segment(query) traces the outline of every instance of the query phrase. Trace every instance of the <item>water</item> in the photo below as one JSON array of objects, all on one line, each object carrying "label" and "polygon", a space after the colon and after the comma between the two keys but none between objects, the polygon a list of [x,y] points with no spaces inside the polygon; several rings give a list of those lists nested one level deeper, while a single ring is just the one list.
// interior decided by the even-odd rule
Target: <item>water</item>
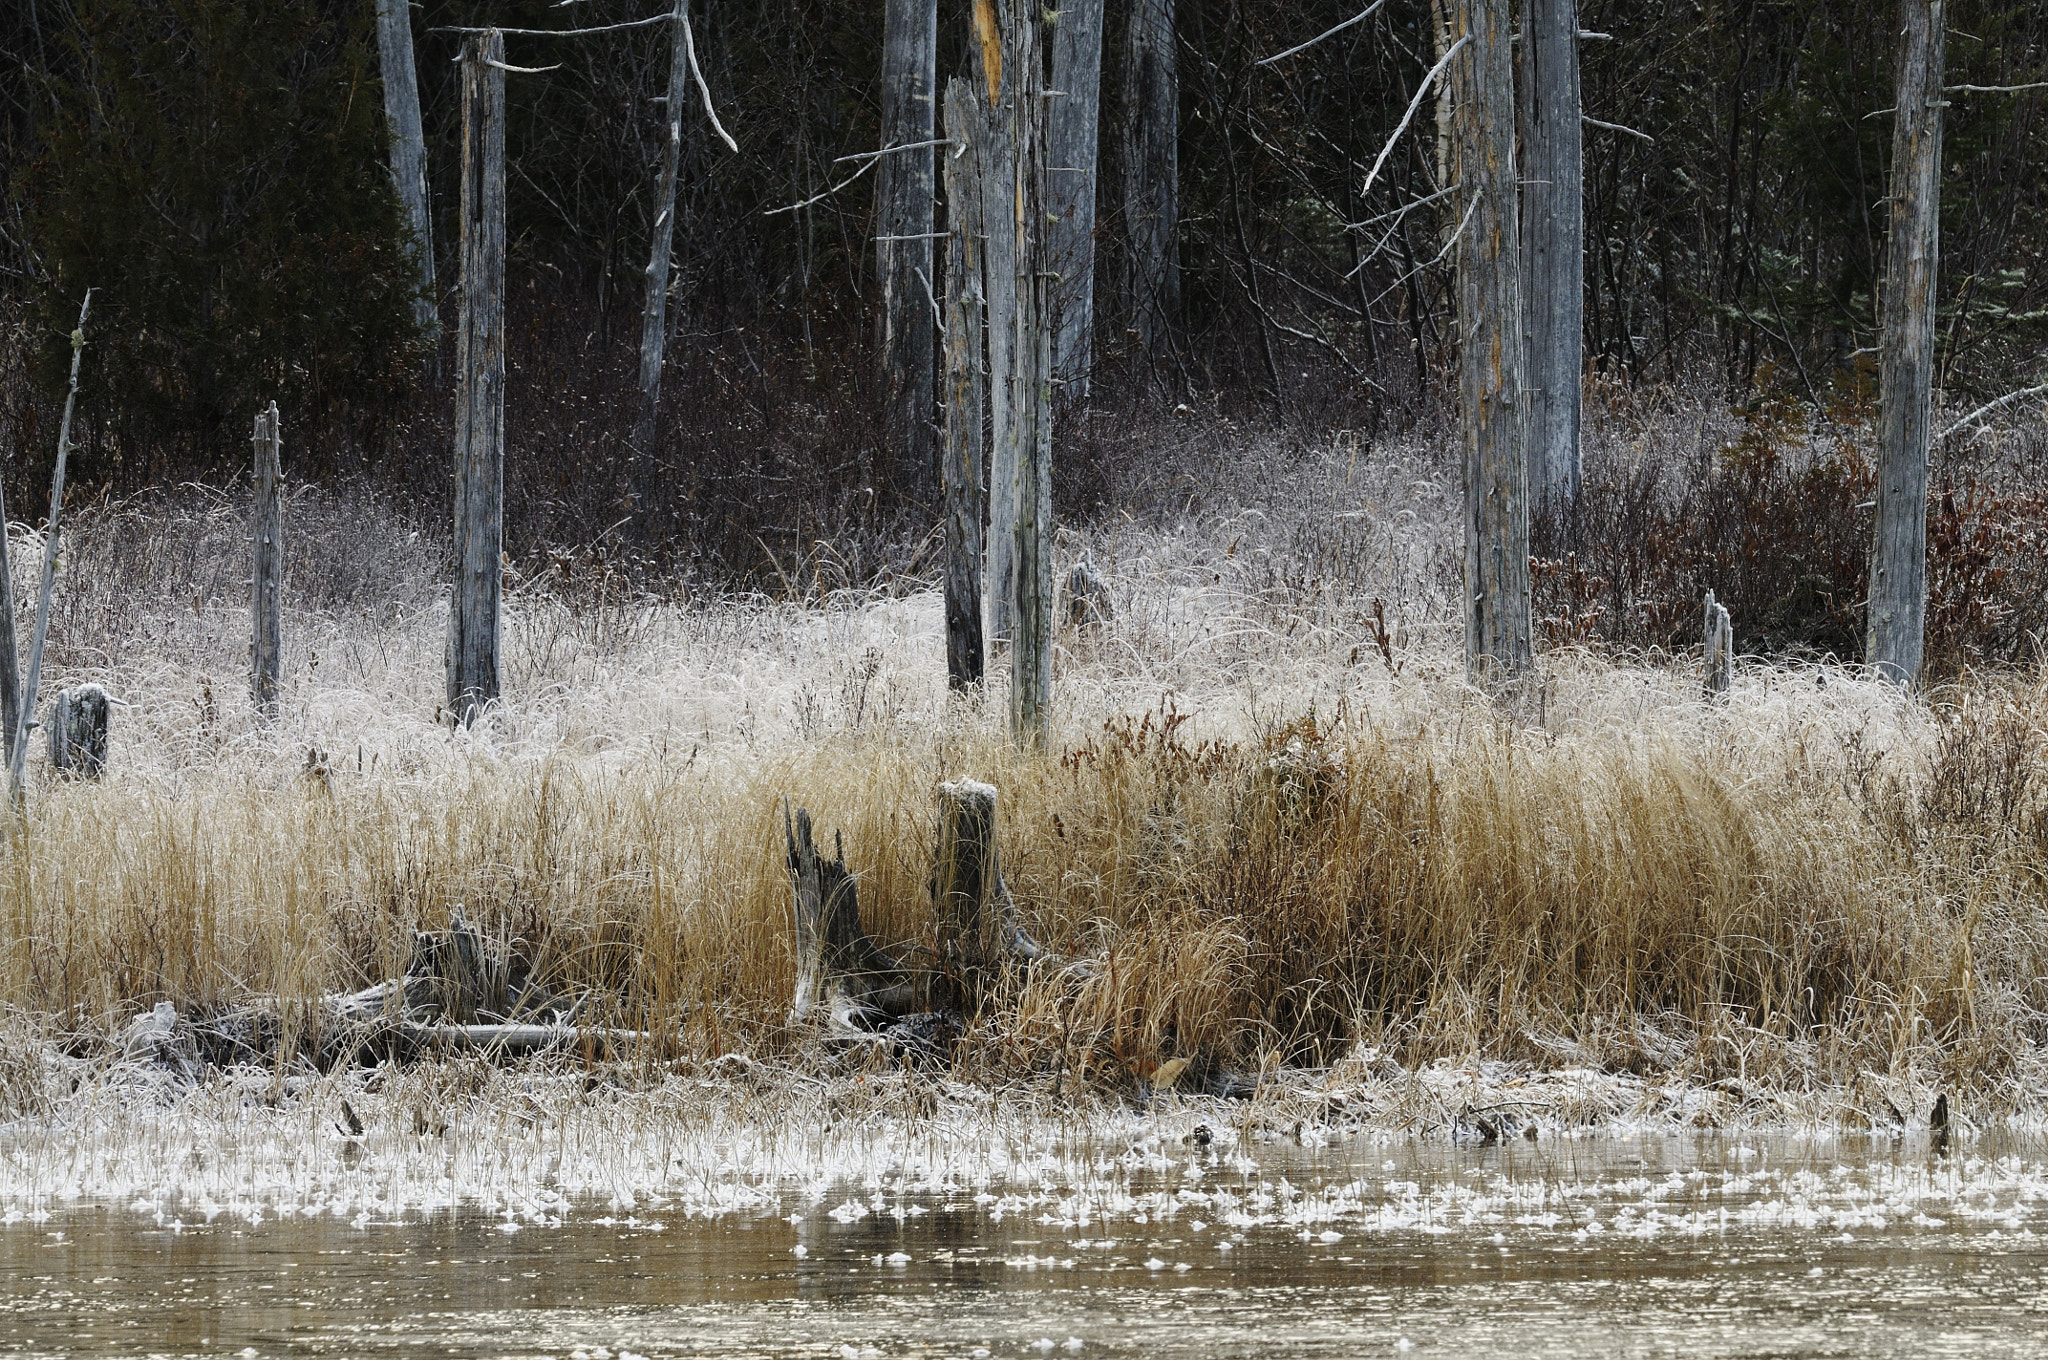
[{"label": "water", "polygon": [[0,1227],[0,1350],[26,1355],[585,1356],[1494,1356],[1877,1357],[2048,1354],[2048,1163],[2024,1148],[1982,1141],[1939,1156],[1922,1141],[1604,1139],[1466,1149],[1359,1138],[1318,1150],[1262,1148],[1254,1159],[1177,1144],[1125,1160],[1130,1174],[1096,1186],[895,1191],[889,1184],[788,1195],[780,1205],[712,1215],[658,1196],[628,1212],[572,1205],[525,1215],[452,1209],[369,1223],[325,1214],[175,1214],[164,1207],[76,1207]]}]

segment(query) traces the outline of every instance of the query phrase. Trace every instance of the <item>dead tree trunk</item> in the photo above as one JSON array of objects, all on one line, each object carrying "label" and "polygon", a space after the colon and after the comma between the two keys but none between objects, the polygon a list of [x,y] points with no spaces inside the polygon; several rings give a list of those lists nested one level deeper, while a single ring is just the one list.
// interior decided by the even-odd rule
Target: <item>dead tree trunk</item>
[{"label": "dead tree trunk", "polygon": [[945,445],[943,461],[946,547],[945,603],[949,686],[960,690],[982,683],[985,657],[982,610],[983,492],[983,239],[981,201],[986,118],[969,82],[955,76],[946,90],[946,132],[952,143],[942,160],[949,216],[945,325]]},{"label": "dead tree trunk", "polygon": [[1007,54],[1008,36],[1014,27],[1013,0],[974,0],[974,33],[969,52],[979,80],[977,92],[988,98],[981,185],[988,373],[990,395],[989,504],[986,571],[984,577],[988,641],[1007,641],[1011,634],[1016,516],[1015,481],[1018,446],[1009,397],[1013,381],[1016,298],[1017,187],[1014,150],[1017,73]]},{"label": "dead tree trunk", "polygon": [[1029,962],[1045,952],[1019,924],[1015,905],[1002,878],[997,840],[997,791],[990,785],[964,780],[939,785],[939,823],[933,885],[944,980],[942,1001],[972,1016],[1007,962]]},{"label": "dead tree trunk", "polygon": [[1583,150],[1576,0],[1525,0],[1517,86],[1521,137],[1524,316],[1528,339],[1528,390],[1529,486],[1535,514],[1557,518],[1568,530],[1579,496],[1584,287]]},{"label": "dead tree trunk", "polygon": [[666,334],[666,306],[669,284],[681,147],[681,118],[688,100],[690,70],[688,0],[677,0],[672,20],[671,66],[664,115],[666,133],[656,190],[654,224],[646,279],[640,351],[641,411],[635,434],[635,446],[645,454],[654,443]]},{"label": "dead tree trunk", "polygon": [[1011,31],[1010,62],[1015,72],[1017,114],[1012,145],[1016,169],[1015,329],[1009,390],[1010,430],[1015,445],[1014,482],[1015,515],[1011,609],[1012,638],[1010,692],[1011,737],[1022,745],[1043,746],[1050,729],[1053,598],[1051,471],[1053,424],[1051,408],[1051,273],[1048,266],[1046,107],[1041,25],[1036,7],[1026,4]]},{"label": "dead tree trunk", "polygon": [[21,681],[14,596],[11,575],[11,549],[4,493],[0,493],[0,741],[4,741],[4,759],[11,770],[13,750],[21,724]]},{"label": "dead tree trunk", "polygon": [[1085,408],[1089,391],[1094,311],[1095,222],[1099,158],[1100,74],[1104,0],[1066,0],[1059,7],[1053,30],[1051,103],[1048,112],[1049,213],[1057,219],[1048,264],[1055,277],[1053,372],[1061,412]]},{"label": "dead tree trunk", "polygon": [[417,292],[415,318],[422,330],[432,334],[438,327],[425,149],[409,14],[408,0],[377,0],[380,66],[390,143],[391,174],[400,202],[414,261]]},{"label": "dead tree trunk", "polygon": [[9,780],[11,797],[18,806],[24,797],[24,772],[29,733],[33,725],[43,652],[48,628],[60,542],[60,520],[70,445],[69,435],[74,407],[92,289],[86,291],[77,326],[71,336],[73,351],[67,398],[61,422],[52,480],[51,501],[38,594],[37,609],[28,665],[23,677],[19,711],[9,757]]},{"label": "dead tree trunk", "polygon": [[504,356],[502,296],[505,263],[504,98],[503,35],[493,30],[466,38],[462,55],[463,133],[461,220],[462,296],[457,352],[459,383],[456,434],[455,550],[457,578],[451,609],[448,663],[448,706],[458,723],[466,723],[501,693],[499,640],[502,538]]},{"label": "dead tree trunk", "polygon": [[1179,283],[1176,241],[1178,222],[1178,96],[1175,0],[1132,0],[1125,44],[1124,93],[1123,208],[1127,241],[1126,297],[1135,344],[1144,358],[1154,361],[1178,307]]},{"label": "dead tree trunk", "polygon": [[1867,660],[1886,677],[1906,686],[1917,682],[1923,663],[1926,598],[1926,512],[1938,259],[1945,25],[1945,0],[1900,0],[1901,35],[1898,56],[1890,215],[1880,345],[1879,471],[1870,582]]},{"label": "dead tree trunk", "polygon": [[917,485],[928,486],[934,457],[933,386],[935,301],[933,280],[934,152],[927,144],[935,137],[937,0],[886,0],[882,71],[882,137],[884,147],[920,147],[885,154],[879,166],[876,215],[883,318],[882,375],[892,439]]},{"label": "dead tree trunk", "polygon": [[1469,671],[1478,680],[1509,679],[1527,670],[1532,658],[1527,435],[1524,352],[1509,4],[1504,0],[1457,0],[1455,38],[1462,46],[1453,126],[1460,197],[1465,205],[1456,245],[1461,427],[1465,468],[1465,546],[1466,650]]},{"label": "dead tree trunk", "polygon": [[797,809],[793,822],[785,805],[787,865],[793,881],[797,968],[795,995],[787,1023],[801,1024],[822,1004],[829,1027],[841,1031],[869,1029],[878,1017],[906,1014],[915,1008],[916,994],[902,966],[873,943],[861,925],[856,881],[846,868],[842,842],[835,838],[835,857],[826,860],[813,841],[812,822],[807,810]]},{"label": "dead tree trunk", "polygon": [[1725,696],[1732,686],[1735,666],[1734,636],[1729,611],[1717,602],[1712,591],[1707,591],[1705,599],[1704,639],[1705,668],[1704,690],[1711,699]]},{"label": "dead tree trunk", "polygon": [[260,716],[276,717],[281,664],[281,594],[283,532],[279,412],[274,402],[254,418],[254,508],[252,532],[251,626],[251,692]]}]

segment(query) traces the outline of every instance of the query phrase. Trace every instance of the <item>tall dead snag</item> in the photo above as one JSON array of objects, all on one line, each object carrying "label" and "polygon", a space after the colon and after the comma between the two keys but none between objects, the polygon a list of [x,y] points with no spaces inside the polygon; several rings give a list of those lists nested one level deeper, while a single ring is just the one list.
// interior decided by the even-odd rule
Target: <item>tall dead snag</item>
[{"label": "tall dead snag", "polygon": [[1454,66],[1457,99],[1453,120],[1456,177],[1465,206],[1456,243],[1461,425],[1465,470],[1466,651],[1469,671],[1479,680],[1512,678],[1528,669],[1532,658],[1527,435],[1524,352],[1509,4],[1506,0],[1458,0],[1454,21],[1462,57]]},{"label": "tall dead snag", "polygon": [[1529,480],[1534,512],[1567,522],[1578,502],[1581,469],[1580,444],[1584,290],[1583,144],[1576,0],[1524,0],[1524,39],[1517,47],[1522,199],[1524,320],[1527,329]]},{"label": "tall dead snag", "polygon": [[457,345],[456,482],[454,535],[457,579],[451,607],[448,655],[448,706],[458,723],[466,723],[500,694],[499,622],[501,586],[504,382],[503,287],[505,261],[504,98],[504,51],[502,34],[490,30],[465,38],[462,54],[463,134],[461,213],[461,310]]},{"label": "tall dead snag", "polygon": [[990,413],[988,537],[985,575],[987,639],[998,642],[1010,638],[1014,575],[1018,433],[1013,427],[1012,384],[1016,309],[1018,207],[1015,151],[1017,70],[1008,57],[1008,39],[1015,25],[1012,0],[974,0],[970,64],[975,71],[977,97],[986,96],[985,136],[981,166],[981,201]]},{"label": "tall dead snag", "polygon": [[21,724],[21,684],[14,596],[11,574],[11,548],[4,492],[0,492],[0,742],[5,744],[0,756],[11,771],[13,750]]},{"label": "tall dead snag", "polygon": [[982,683],[985,657],[982,610],[983,492],[983,314],[981,190],[986,137],[984,114],[969,82],[955,76],[947,85],[945,127],[951,143],[942,159],[948,215],[944,362],[945,438],[942,465],[946,543],[945,606],[949,687],[960,690]]},{"label": "tall dead snag", "polygon": [[259,713],[267,718],[276,716],[281,664],[281,589],[283,546],[283,531],[279,413],[275,402],[255,417],[254,440],[251,606],[251,692]]},{"label": "tall dead snag", "polygon": [[438,327],[425,150],[408,0],[377,0],[380,67],[390,144],[391,175],[400,201],[414,261],[418,295],[415,306],[417,324],[430,333]]},{"label": "tall dead snag", "polygon": [[1063,0],[1053,21],[1051,102],[1048,112],[1049,212],[1054,218],[1049,265],[1055,277],[1054,306],[1053,373],[1061,411],[1085,408],[1089,390],[1093,334],[1096,200],[1099,159],[1100,69],[1104,0]]},{"label": "tall dead snag", "polygon": [[689,96],[690,40],[687,0],[677,0],[673,14],[670,73],[664,115],[666,133],[656,191],[654,225],[645,285],[640,355],[641,411],[635,434],[635,446],[644,452],[650,449],[654,440],[666,335],[666,306],[670,277],[676,198],[681,156],[681,118]]},{"label": "tall dead snag", "polygon": [[1178,306],[1179,284],[1176,241],[1178,226],[1178,94],[1175,0],[1132,0],[1125,44],[1123,170],[1123,207],[1127,240],[1126,297],[1136,346],[1146,358],[1155,358]]},{"label": "tall dead snag", "polygon": [[1926,510],[1938,256],[1945,26],[1945,0],[1900,0],[1901,35],[1898,52],[1889,233],[1882,305],[1880,351],[1879,469],[1870,580],[1867,660],[1885,676],[1906,686],[1918,682],[1923,660],[1926,599]]},{"label": "tall dead snag", "polygon": [[1048,264],[1046,97],[1041,25],[1036,7],[1026,4],[1010,30],[1010,64],[1015,72],[1017,113],[1011,147],[1015,165],[1015,312],[1008,400],[1015,461],[1013,466],[1015,519],[1010,613],[1011,631],[1010,725],[1013,739],[1022,745],[1043,746],[1050,728],[1053,597],[1051,471],[1053,424],[1051,408],[1051,273]]},{"label": "tall dead snag", "polygon": [[934,293],[933,289],[934,153],[929,144],[935,137],[937,0],[886,0],[882,70],[882,135],[884,148],[916,148],[892,151],[881,159],[877,192],[878,262],[882,292],[882,375],[892,439],[921,485],[928,485],[934,446]]}]

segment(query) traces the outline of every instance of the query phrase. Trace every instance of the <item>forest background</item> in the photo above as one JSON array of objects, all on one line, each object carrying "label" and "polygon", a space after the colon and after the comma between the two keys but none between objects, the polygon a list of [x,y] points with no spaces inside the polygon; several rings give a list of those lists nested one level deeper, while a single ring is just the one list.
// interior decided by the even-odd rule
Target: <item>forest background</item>
[{"label": "forest background", "polygon": [[[846,584],[930,571],[936,559],[936,476],[891,443],[879,375],[873,174],[830,194],[854,155],[879,148],[881,0],[710,0],[693,7],[700,63],[736,154],[686,112],[662,421],[653,447],[632,448],[639,310],[668,75],[666,24],[569,39],[510,38],[510,78],[507,544],[522,561],[568,560],[664,593],[772,581],[822,542]],[[48,473],[78,297],[96,288],[72,476],[80,494],[122,497],[190,480],[222,483],[246,468],[248,417],[272,398],[287,412],[289,476],[364,485],[440,525],[450,493],[449,300],[439,340],[418,330],[387,159],[373,7],[367,0],[23,0],[0,14],[0,445],[11,504],[32,507]],[[1733,608],[1744,646],[1857,654],[1871,482],[1868,450],[1892,104],[1893,27],[1851,0],[1590,0],[1582,5],[1588,380],[1611,391],[1681,388],[1737,407],[1745,433],[1689,465],[1589,460],[1582,522],[1570,548],[1538,526],[1538,608],[1547,641],[1691,642],[1702,582]],[[1294,58],[1260,64],[1357,13],[1353,1],[1179,0],[1179,292],[1164,344],[1133,345],[1118,182],[1125,121],[1127,4],[1111,3],[1105,26],[1096,357],[1089,409],[1067,412],[1054,463],[1062,517],[1096,514],[1171,483],[1156,433],[1168,421],[1269,432],[1276,456],[1335,436],[1369,444],[1449,422],[1455,333],[1441,133],[1429,102],[1364,198],[1360,188],[1442,48],[1429,5],[1400,0]],[[1947,116],[1936,386],[1951,415],[2039,381],[2048,315],[2048,90],[1958,93]],[[1937,449],[1929,660],[1944,667],[2030,655],[2039,624],[2040,468],[1983,466],[1960,437]],[[430,0],[413,8],[440,280],[451,280],[459,134],[455,26],[591,27],[648,17],[651,0]],[[1953,86],[2022,87],[2048,74],[2048,12],[2008,0],[1951,5],[1947,79]],[[966,5],[941,4],[940,75],[965,71]]]}]

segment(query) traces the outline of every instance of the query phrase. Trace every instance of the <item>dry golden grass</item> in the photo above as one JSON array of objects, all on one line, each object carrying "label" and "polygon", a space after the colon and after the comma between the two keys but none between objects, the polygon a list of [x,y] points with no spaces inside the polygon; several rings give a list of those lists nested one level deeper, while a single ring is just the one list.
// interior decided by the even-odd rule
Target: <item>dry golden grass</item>
[{"label": "dry golden grass", "polygon": [[[393,974],[416,928],[444,926],[454,907],[522,945],[559,986],[602,989],[621,1020],[677,1037],[683,1054],[794,1054],[804,1040],[782,1026],[794,979],[780,806],[786,797],[844,836],[872,933],[894,943],[926,936],[935,785],[967,775],[999,787],[1005,869],[1033,931],[1058,950],[1101,960],[1090,977],[1022,977],[968,1041],[967,1071],[1124,1082],[1178,1056],[1238,1073],[1333,1061],[1365,1044],[1405,1065],[1468,1056],[1802,1086],[1926,1069],[1987,1091],[2006,1088],[2041,1030],[2048,931],[2048,677],[1988,676],[1911,701],[1836,665],[1749,665],[1725,705],[1701,702],[1694,660],[1549,653],[1538,682],[1505,707],[1467,689],[1449,633],[1443,566],[1451,511],[1440,479],[1341,449],[1296,467],[1284,504],[1075,536],[1112,579],[1116,619],[1060,644],[1057,741],[1026,755],[1003,739],[1002,708],[945,694],[938,603],[928,591],[665,603],[610,588],[520,586],[508,606],[507,705],[472,733],[440,724],[442,614],[411,526],[384,510],[304,500],[292,615],[284,718],[265,728],[246,703],[235,508],[224,501],[105,512],[78,537],[48,691],[91,677],[120,695],[113,771],[98,785],[37,778],[24,839],[0,872],[0,991],[14,1035],[101,1035],[160,999],[192,1013],[269,995],[293,1006]],[[351,591],[311,589],[365,552],[383,555]]]}]

